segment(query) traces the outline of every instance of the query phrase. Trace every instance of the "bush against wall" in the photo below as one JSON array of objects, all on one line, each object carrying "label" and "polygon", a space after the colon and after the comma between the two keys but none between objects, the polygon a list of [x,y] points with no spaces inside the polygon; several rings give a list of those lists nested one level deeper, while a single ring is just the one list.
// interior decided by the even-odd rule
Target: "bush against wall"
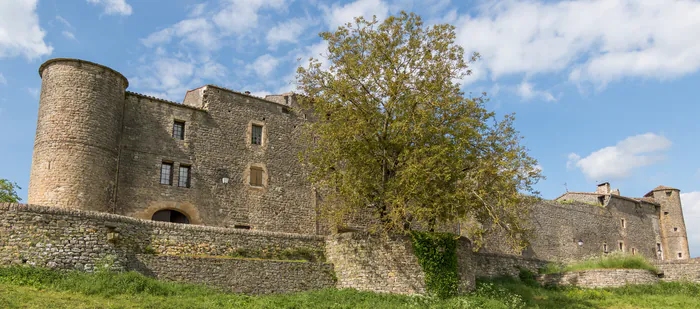
[{"label": "bush against wall", "polygon": [[441,298],[445,298],[457,295],[459,285],[458,262],[456,253],[457,241],[455,235],[447,233],[434,233],[413,231],[411,234],[414,251],[425,274],[425,281],[427,292]]}]

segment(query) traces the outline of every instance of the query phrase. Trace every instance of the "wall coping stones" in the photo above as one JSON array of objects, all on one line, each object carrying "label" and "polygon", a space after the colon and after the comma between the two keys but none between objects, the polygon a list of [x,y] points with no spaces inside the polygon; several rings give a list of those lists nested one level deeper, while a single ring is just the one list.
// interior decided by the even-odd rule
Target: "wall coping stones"
[{"label": "wall coping stones", "polygon": [[212,232],[223,234],[254,236],[259,236],[287,238],[323,241],[325,237],[320,235],[300,234],[268,231],[250,230],[245,230],[230,228],[208,226],[187,224],[181,224],[140,219],[114,214],[100,212],[36,205],[16,203],[0,203],[0,211],[12,211],[44,214],[67,215],[77,217],[81,217],[104,221],[109,221],[122,223],[139,224],[145,226],[162,228],[176,230],[182,230]]},{"label": "wall coping stones", "polygon": [[199,111],[208,112],[208,110],[202,108],[198,108],[193,106],[187,105],[177,102],[151,96],[131,91],[126,91],[126,94],[155,101],[159,103],[165,103],[167,104],[185,108]]},{"label": "wall coping stones", "polygon": [[543,285],[568,286],[574,286],[586,288],[596,288],[619,287],[627,285],[652,284],[660,282],[657,274],[649,270],[639,269],[589,269],[591,270],[572,271],[553,274],[536,275],[536,280]]}]

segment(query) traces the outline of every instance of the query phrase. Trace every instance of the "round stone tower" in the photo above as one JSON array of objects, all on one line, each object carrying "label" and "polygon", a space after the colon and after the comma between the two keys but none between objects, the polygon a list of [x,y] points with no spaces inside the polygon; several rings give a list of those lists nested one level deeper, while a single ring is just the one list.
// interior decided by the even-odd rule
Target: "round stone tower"
[{"label": "round stone tower", "polygon": [[32,204],[108,212],[113,211],[113,199],[116,181],[123,110],[125,102],[125,90],[129,83],[122,74],[105,66],[81,60],[60,58],[48,60],[40,66],[39,71],[42,81],[37,126],[28,192],[28,203]]},{"label": "round stone tower", "polygon": [[686,230],[680,196],[680,190],[674,188],[663,186],[659,186],[645,195],[645,197],[652,197],[661,204],[660,217],[659,223],[661,232],[662,248],[664,260],[686,259],[690,258],[689,253],[689,249]]}]

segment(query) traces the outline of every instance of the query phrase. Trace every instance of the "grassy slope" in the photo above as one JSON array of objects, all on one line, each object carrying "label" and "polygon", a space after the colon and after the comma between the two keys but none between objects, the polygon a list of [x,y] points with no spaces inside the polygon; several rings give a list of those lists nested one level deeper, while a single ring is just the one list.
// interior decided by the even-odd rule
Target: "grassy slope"
[{"label": "grassy slope", "polygon": [[513,279],[503,279],[479,283],[479,289],[473,294],[445,300],[370,293],[351,290],[326,290],[286,295],[248,296],[223,293],[200,286],[161,282],[132,273],[124,274],[112,274],[106,273],[89,275],[80,273],[64,274],[51,271],[23,268],[0,269],[0,308],[219,308],[453,308],[700,308],[700,284],[681,283],[666,283],[649,286],[639,286],[602,290],[561,289],[555,290],[542,288]]},{"label": "grassy slope", "polygon": [[607,256],[590,259],[566,266],[553,263],[546,264],[544,268],[540,270],[540,273],[546,274],[570,271],[578,271],[594,269],[644,269],[652,271],[657,271],[657,268],[651,264],[643,257],[638,255],[616,254],[611,254]]}]

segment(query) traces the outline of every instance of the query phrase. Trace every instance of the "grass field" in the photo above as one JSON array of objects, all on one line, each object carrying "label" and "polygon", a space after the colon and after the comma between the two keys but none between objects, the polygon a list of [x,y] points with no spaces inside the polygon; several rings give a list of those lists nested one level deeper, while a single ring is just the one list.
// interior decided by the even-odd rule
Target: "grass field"
[{"label": "grass field", "polygon": [[564,289],[547,289],[536,286],[529,280],[522,281],[518,279],[510,278],[479,282],[473,294],[443,300],[420,296],[401,296],[333,289],[285,295],[249,296],[224,293],[201,286],[171,283],[154,280],[135,273],[99,273],[95,274],[75,273],[66,273],[30,268],[0,268],[0,308],[225,308],[455,308],[700,308],[700,284],[686,283],[664,283],[646,286],[633,286],[621,288],[600,290]]},{"label": "grass field", "polygon": [[643,257],[638,255],[618,254],[613,253],[609,255],[590,259],[569,265],[561,265],[553,263],[546,264],[544,268],[540,270],[540,273],[547,274],[571,271],[579,271],[593,269],[643,269],[653,271],[657,271],[657,268],[651,264]]}]

